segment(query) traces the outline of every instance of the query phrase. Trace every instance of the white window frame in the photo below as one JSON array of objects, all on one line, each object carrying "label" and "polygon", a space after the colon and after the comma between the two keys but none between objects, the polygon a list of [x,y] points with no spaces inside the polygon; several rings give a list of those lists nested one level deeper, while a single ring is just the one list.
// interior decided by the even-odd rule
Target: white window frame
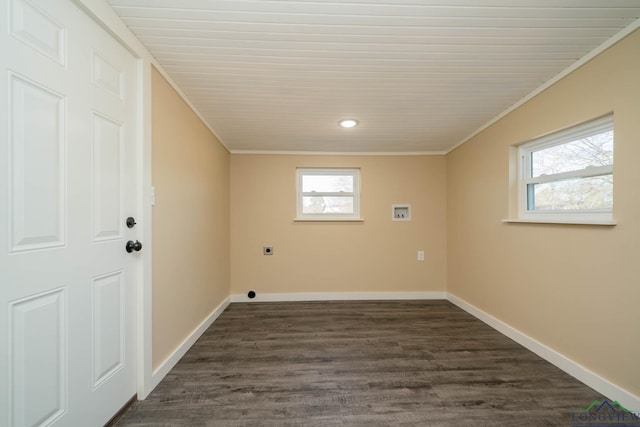
[{"label": "white window frame", "polygon": [[608,175],[613,175],[613,165],[590,167],[579,170],[549,175],[544,175],[532,178],[532,153],[555,146],[562,145],[586,137],[611,130],[613,130],[613,114],[541,137],[518,146],[519,171],[518,176],[518,216],[520,220],[538,222],[613,224],[613,209],[567,210],[537,211],[529,209],[529,185],[560,181],[575,178],[585,178]]},{"label": "white window frame", "polygon": [[[296,200],[297,210],[296,221],[362,221],[360,214],[360,169],[354,168],[297,168],[296,172],[297,176],[296,181]],[[303,213],[303,197],[315,196],[342,197],[348,196],[353,197],[354,212],[351,214],[327,213],[317,214],[307,214]],[[302,184],[304,175],[350,176],[353,176],[353,192],[302,192]]]}]

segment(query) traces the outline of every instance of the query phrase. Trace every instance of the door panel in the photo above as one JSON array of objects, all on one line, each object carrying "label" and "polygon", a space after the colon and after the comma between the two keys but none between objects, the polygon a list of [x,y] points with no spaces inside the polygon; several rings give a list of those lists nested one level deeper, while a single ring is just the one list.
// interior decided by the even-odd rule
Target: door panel
[{"label": "door panel", "polygon": [[98,86],[102,88],[106,91],[119,98],[124,100],[124,73],[105,59],[98,53],[94,51],[93,54],[93,82]]},{"label": "door panel", "polygon": [[136,240],[136,230],[125,227],[126,217],[136,215],[136,61],[131,54],[69,0],[0,0],[0,8],[9,19],[0,19],[0,52],[0,71],[5,76],[0,85],[0,117],[0,134],[6,136],[0,150],[0,183],[0,382],[0,412],[0,425],[31,426],[42,425],[65,426],[102,425],[135,394],[135,307],[136,265],[142,253],[126,253],[125,241]]},{"label": "door panel", "polygon": [[63,288],[37,295],[10,304],[11,318],[9,348],[10,355],[9,368],[11,374],[9,386],[14,392],[9,396],[14,425],[27,426],[50,424],[63,415],[67,408],[66,341],[66,296]]},{"label": "door panel", "polygon": [[33,4],[25,1],[11,1],[10,8],[11,23],[10,30],[11,34],[29,46],[52,59],[61,65],[65,65],[65,33],[64,28],[57,23],[44,11]]},{"label": "door panel", "polygon": [[93,317],[92,321],[93,329],[93,347],[92,351],[93,357],[93,369],[94,379],[93,390],[124,367],[125,359],[126,334],[124,329],[126,321],[125,316],[125,297],[123,272],[119,271],[93,279]]},{"label": "door panel", "polygon": [[10,227],[12,247],[12,252],[49,248],[64,245],[65,229],[65,208],[64,191],[66,187],[65,176],[65,152],[64,129],[65,117],[64,98],[53,91],[29,81],[13,73],[10,77],[9,144],[10,194],[11,206]]},{"label": "door panel", "polygon": [[124,227],[123,217],[124,163],[123,129],[121,124],[111,120],[93,111],[92,116],[92,155],[93,159],[92,170],[92,191],[93,207],[92,211],[93,233],[93,242],[114,239],[122,239]]}]

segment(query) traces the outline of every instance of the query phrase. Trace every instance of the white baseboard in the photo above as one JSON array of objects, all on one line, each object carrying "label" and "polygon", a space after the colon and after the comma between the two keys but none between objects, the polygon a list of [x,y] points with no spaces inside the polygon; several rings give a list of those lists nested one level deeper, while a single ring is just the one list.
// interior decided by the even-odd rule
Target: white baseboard
[{"label": "white baseboard", "polygon": [[153,390],[201,336],[214,322],[228,306],[231,302],[231,298],[227,297],[224,301],[217,306],[201,323],[199,326],[194,329],[191,333],[168,358],[164,360],[158,368],[153,372],[151,380],[150,390]]},{"label": "white baseboard", "polygon": [[[538,355],[544,359],[605,396],[609,399],[617,401],[626,408],[632,411],[640,410],[640,397],[618,386],[563,355],[485,312],[453,294],[448,293],[447,299],[454,304],[516,342]],[[585,406],[591,402],[585,402]]]},{"label": "white baseboard", "polygon": [[302,301],[322,301],[351,300],[355,301],[360,300],[423,300],[446,299],[446,292],[433,291],[435,292],[343,292],[331,293],[259,293],[251,300],[246,294],[235,294],[231,295],[231,302],[279,302]]}]

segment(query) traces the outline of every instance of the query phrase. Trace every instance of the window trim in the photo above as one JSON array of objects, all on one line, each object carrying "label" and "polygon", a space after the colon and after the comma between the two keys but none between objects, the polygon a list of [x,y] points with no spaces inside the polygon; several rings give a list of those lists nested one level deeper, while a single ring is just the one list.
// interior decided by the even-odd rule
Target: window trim
[{"label": "window trim", "polygon": [[613,176],[614,166],[610,165],[584,168],[579,170],[530,178],[532,166],[531,157],[532,153],[552,147],[562,145],[592,135],[614,129],[613,114],[609,115],[540,137],[517,146],[517,162],[518,172],[517,176],[518,218],[504,221],[508,222],[525,222],[548,223],[577,224],[612,225],[616,224],[613,218],[613,209],[537,211],[528,209],[529,195],[528,186],[532,184],[541,184],[560,181],[573,178],[585,178],[608,175]]},{"label": "window trim", "polygon": [[[360,168],[296,168],[296,216],[294,221],[363,221],[360,215]],[[349,196],[353,197],[354,212],[351,214],[329,213],[317,214],[307,214],[303,213],[302,199],[306,196],[335,196],[340,197]],[[320,192],[306,193],[302,192],[302,182],[304,175],[312,175],[343,176],[348,175],[353,177],[353,192]]]}]

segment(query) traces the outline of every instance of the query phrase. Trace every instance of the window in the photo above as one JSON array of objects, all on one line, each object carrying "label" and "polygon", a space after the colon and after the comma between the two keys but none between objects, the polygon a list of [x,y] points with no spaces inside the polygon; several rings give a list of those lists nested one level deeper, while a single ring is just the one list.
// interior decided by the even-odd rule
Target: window
[{"label": "window", "polygon": [[569,221],[611,221],[613,205],[613,165],[614,143],[613,116],[609,115],[605,117],[536,139],[519,147],[520,170],[518,190],[519,202],[519,215],[521,219]]},{"label": "window", "polygon": [[359,207],[359,190],[360,182],[359,169],[297,169],[297,220],[360,220]]}]

